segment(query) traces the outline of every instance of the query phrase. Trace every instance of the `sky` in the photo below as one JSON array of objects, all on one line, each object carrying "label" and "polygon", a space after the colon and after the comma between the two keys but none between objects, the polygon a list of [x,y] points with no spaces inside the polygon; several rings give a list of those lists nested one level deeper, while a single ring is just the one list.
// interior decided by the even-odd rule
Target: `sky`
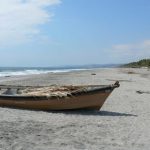
[{"label": "sky", "polygon": [[1,0],[0,3],[0,66],[8,66],[41,67],[74,65],[97,64],[121,64],[139,60],[145,58],[150,58],[150,0]]}]

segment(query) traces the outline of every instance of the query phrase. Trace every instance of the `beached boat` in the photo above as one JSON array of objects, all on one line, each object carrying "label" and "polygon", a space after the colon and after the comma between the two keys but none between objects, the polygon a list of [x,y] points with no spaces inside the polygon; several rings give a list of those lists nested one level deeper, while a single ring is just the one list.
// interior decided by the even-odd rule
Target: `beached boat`
[{"label": "beached boat", "polygon": [[82,109],[90,109],[99,110],[102,106],[107,98],[110,94],[115,88],[119,87],[119,82],[114,83],[116,84],[110,85],[101,85],[73,86],[51,86],[43,87],[37,86],[39,87],[27,86],[20,86],[4,85],[0,85],[0,106],[3,107],[8,107],[24,109],[45,110],[61,110]]}]

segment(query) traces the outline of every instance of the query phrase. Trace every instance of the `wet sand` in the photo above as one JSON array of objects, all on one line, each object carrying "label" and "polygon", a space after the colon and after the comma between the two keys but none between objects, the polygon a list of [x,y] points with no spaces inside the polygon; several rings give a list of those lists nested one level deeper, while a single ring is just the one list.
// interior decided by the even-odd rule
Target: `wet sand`
[{"label": "wet sand", "polygon": [[[109,97],[100,111],[87,111],[83,110],[77,111],[51,111],[47,112],[41,111],[34,111],[4,108],[0,108],[0,150],[71,150],[100,150],[98,149],[107,150],[148,150],[150,146],[150,130],[149,126],[150,122],[150,94],[147,92],[150,92],[150,70],[146,69],[127,69],[119,68],[117,69],[96,69],[85,71],[79,71],[67,73],[56,73],[58,74],[51,73],[39,75],[22,76],[4,77],[0,77],[0,84],[17,85],[50,85],[54,84],[65,85],[100,84],[111,84],[118,80],[120,81],[120,87],[114,90],[112,94]],[[136,92],[138,91],[142,91],[142,93]]]}]

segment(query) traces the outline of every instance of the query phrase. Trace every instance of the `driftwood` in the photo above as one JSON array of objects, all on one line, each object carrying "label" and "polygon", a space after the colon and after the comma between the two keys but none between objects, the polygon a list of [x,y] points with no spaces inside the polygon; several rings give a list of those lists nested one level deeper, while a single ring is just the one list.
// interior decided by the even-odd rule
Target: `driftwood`
[{"label": "driftwood", "polygon": [[136,92],[136,93],[141,94],[150,94],[150,91],[143,91],[139,90],[137,91]]},{"label": "driftwood", "polygon": [[0,90],[2,95],[11,95],[28,96],[48,96],[46,97],[53,96],[59,96],[61,97],[66,96],[72,92],[73,91],[79,88],[71,86],[67,86],[69,87],[65,86],[60,87],[56,86],[42,87],[32,87],[28,86],[28,87],[23,86],[25,87],[17,86],[8,86],[10,87],[6,86],[7,87],[3,86],[3,88],[1,85],[1,90]]}]

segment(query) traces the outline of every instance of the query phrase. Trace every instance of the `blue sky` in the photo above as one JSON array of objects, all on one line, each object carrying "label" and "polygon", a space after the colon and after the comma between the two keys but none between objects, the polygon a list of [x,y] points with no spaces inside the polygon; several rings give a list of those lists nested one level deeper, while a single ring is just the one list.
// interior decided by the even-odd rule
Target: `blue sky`
[{"label": "blue sky", "polygon": [[124,63],[150,57],[150,0],[74,0],[6,0],[0,3],[0,58],[0,66],[52,66],[73,65],[96,64]]}]

